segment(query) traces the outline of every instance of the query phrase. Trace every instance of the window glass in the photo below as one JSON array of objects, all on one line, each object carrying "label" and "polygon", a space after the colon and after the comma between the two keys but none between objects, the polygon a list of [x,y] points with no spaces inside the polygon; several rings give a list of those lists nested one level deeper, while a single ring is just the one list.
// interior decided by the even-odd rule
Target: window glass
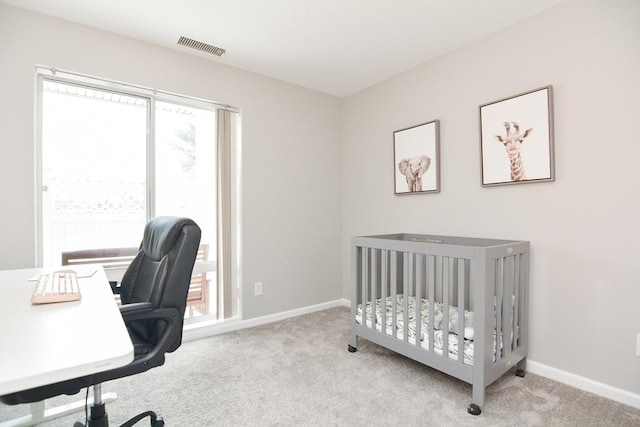
[{"label": "window glass", "polygon": [[215,158],[215,112],[164,102],[156,102],[156,128],[155,173],[156,179],[155,202],[156,215],[173,215],[177,212],[193,219],[200,225],[203,233],[201,241],[209,246],[209,258],[215,259],[215,227],[216,210],[215,191],[216,187]]},{"label": "window glass", "polygon": [[85,248],[103,248],[137,246],[146,220],[146,181],[147,99],[44,80],[42,102],[42,178],[43,258],[44,266],[59,265],[61,251]]}]

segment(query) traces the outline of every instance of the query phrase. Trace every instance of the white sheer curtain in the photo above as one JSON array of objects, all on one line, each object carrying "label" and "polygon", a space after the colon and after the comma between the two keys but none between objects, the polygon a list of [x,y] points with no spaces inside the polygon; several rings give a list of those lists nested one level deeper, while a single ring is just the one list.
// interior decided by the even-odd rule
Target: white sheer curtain
[{"label": "white sheer curtain", "polygon": [[217,202],[218,227],[217,240],[217,260],[218,318],[223,319],[232,317],[234,313],[232,278],[232,186],[233,179],[232,174],[232,152],[235,135],[236,113],[225,109],[217,109],[217,171],[218,175]]}]

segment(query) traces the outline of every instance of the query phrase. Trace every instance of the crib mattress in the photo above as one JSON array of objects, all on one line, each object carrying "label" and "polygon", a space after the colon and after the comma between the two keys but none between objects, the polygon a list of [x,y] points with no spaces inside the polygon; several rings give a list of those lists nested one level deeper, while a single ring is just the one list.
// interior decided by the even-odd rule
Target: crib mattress
[{"label": "crib mattress", "polygon": [[[449,306],[448,321],[448,358],[457,360],[459,348],[458,308],[454,306]],[[474,345],[473,312],[465,310],[464,316],[463,363],[469,365],[473,365]],[[376,316],[375,330],[382,333],[382,315],[384,310],[386,314],[385,334],[393,336],[393,300],[391,296],[386,298],[384,304],[382,299],[377,299],[375,304]],[[444,315],[444,307],[442,303],[434,302],[434,352],[443,356],[444,338],[443,323]],[[412,345],[416,345],[416,338],[417,324],[416,320],[417,306],[415,296],[409,296],[407,302],[408,340]],[[429,326],[429,301],[421,298],[421,309],[420,347],[427,350],[431,347],[428,336]],[[404,295],[398,294],[396,298],[396,338],[403,340],[405,335]],[[372,302],[366,302],[365,321],[367,327],[372,328]],[[362,326],[362,304],[358,304],[355,321]],[[494,354],[496,343],[496,333],[494,329]]]}]

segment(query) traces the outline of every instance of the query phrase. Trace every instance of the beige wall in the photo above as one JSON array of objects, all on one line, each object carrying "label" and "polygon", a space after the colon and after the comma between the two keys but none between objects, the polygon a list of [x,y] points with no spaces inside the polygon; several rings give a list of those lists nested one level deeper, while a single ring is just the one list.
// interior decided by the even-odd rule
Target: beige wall
[{"label": "beige wall", "polygon": [[[640,329],[640,148],[638,133],[640,88],[640,2],[571,2],[418,67],[349,98],[341,100],[209,61],[0,4],[0,269],[32,266],[35,252],[33,186],[34,64],[43,64],[232,104],[243,108],[243,294],[245,319],[348,297],[349,239],[354,235],[401,231],[531,240],[532,245],[530,360],[640,395],[640,358],[634,355],[636,334]],[[481,189],[477,105],[549,84],[554,86],[557,182]],[[392,131],[434,119],[441,120],[442,190],[440,194],[394,197]],[[253,297],[254,281],[263,281],[265,296]]]},{"label": "beige wall", "polygon": [[[343,133],[343,295],[348,298],[349,239],[353,235],[406,232],[531,240],[530,360],[637,394],[640,390],[640,357],[635,355],[636,335],[640,328],[640,138],[635,128],[640,124],[640,1],[628,2],[570,2],[510,28],[431,61],[351,97],[344,101]],[[481,188],[478,105],[551,84],[554,90],[556,159],[556,182]],[[441,194],[394,196],[392,131],[439,118],[441,127]]]},{"label": "beige wall", "polygon": [[[226,103],[242,108],[243,116],[242,185],[243,261],[242,265],[244,318],[250,318],[334,300],[340,297],[340,212],[341,198],[340,99],[329,96],[189,55],[5,5],[0,5],[0,270],[33,266],[35,258],[34,179],[34,73],[36,63]],[[253,297],[253,284],[256,280],[265,283],[262,297]]]}]

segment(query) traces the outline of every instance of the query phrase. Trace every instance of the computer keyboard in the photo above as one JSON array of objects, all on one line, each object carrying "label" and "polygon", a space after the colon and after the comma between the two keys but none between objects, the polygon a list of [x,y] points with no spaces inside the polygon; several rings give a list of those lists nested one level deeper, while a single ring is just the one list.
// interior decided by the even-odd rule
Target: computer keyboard
[{"label": "computer keyboard", "polygon": [[76,272],[71,270],[59,270],[49,274],[43,274],[39,276],[38,280],[31,299],[32,304],[44,304],[79,300],[81,296]]}]

